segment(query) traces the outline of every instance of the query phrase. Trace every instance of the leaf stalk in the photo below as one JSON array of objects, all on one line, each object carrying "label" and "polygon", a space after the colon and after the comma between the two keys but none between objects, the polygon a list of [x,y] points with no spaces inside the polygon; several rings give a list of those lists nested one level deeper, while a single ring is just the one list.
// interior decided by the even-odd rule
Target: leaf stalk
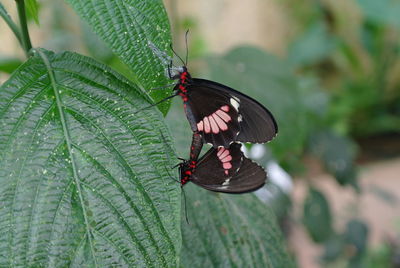
[{"label": "leaf stalk", "polygon": [[15,0],[17,5],[19,19],[20,23],[22,38],[22,43],[23,49],[24,49],[27,56],[28,57],[30,49],[32,48],[32,44],[31,43],[27,24],[26,13],[25,4],[24,0]]}]

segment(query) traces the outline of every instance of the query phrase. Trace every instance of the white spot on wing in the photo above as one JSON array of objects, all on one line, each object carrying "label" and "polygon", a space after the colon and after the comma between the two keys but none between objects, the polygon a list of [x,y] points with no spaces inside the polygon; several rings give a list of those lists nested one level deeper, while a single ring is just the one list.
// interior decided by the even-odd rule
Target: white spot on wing
[{"label": "white spot on wing", "polygon": [[229,185],[230,179],[231,178],[226,179],[222,184],[222,186],[224,186]]},{"label": "white spot on wing", "polygon": [[235,109],[237,112],[239,109],[239,105],[240,107],[239,101],[240,103],[239,99],[232,97],[231,99],[230,97],[230,102],[231,104]]}]

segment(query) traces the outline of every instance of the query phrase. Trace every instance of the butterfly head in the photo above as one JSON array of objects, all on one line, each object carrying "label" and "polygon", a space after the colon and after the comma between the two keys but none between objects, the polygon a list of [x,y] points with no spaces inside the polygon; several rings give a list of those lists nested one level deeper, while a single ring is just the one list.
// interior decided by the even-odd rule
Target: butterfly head
[{"label": "butterfly head", "polygon": [[191,78],[186,66],[181,66],[177,67],[173,66],[170,65],[167,71],[168,71],[168,75],[171,80],[179,80],[180,83],[182,83],[182,78],[185,77],[187,81],[187,78]]}]

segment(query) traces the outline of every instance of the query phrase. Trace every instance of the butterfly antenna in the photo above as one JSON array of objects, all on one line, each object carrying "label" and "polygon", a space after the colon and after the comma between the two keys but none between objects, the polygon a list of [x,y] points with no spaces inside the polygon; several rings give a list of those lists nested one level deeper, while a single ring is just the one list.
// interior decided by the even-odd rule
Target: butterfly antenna
[{"label": "butterfly antenna", "polygon": [[186,66],[185,62],[183,60],[176,52],[173,48],[172,44],[171,42],[170,47],[173,52],[175,56],[176,55],[183,64],[185,66]]},{"label": "butterfly antenna", "polygon": [[170,84],[158,87],[152,88],[148,91],[150,91],[164,89],[177,85],[175,83],[174,84]]},{"label": "butterfly antenna", "polygon": [[172,95],[167,97],[153,104],[143,108],[135,112],[134,114],[136,114],[141,111],[152,107],[156,106],[161,103],[166,101],[178,95],[179,94],[174,94]]},{"label": "butterfly antenna", "polygon": [[188,218],[187,209],[186,196],[183,186],[181,187],[184,199],[184,204],[185,214],[185,218],[188,225],[190,225]]},{"label": "butterfly antenna", "polygon": [[189,29],[188,29],[185,34],[185,38],[186,52],[185,62],[185,66],[187,66],[188,60],[188,37]]}]

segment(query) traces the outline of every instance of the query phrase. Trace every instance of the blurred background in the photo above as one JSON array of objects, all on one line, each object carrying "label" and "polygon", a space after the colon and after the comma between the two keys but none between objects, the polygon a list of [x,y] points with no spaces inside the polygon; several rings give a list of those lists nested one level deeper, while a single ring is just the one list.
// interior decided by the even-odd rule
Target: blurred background
[{"label": "blurred background", "polygon": [[[184,32],[189,28],[189,67],[193,76],[208,78],[231,86],[259,100],[275,115],[279,126],[279,136],[269,144],[247,147],[246,153],[269,171],[269,184],[256,194],[274,209],[288,242],[288,248],[300,267],[400,267],[400,31],[400,1],[390,0],[228,0],[164,0],[171,22],[175,47],[181,56],[185,54]],[[70,50],[88,55],[108,64],[129,77],[129,71],[95,35],[77,17],[69,7],[60,0],[41,0],[39,4],[39,22],[30,17],[30,29],[33,46],[40,46],[57,51]],[[4,82],[10,74],[24,59],[23,51],[5,23],[0,19],[0,83]],[[176,99],[167,118],[170,126],[177,117],[190,137],[190,130],[183,117],[180,101]],[[174,132],[181,156],[185,156],[190,138]],[[1,1],[15,19],[16,13],[13,1]]]}]

